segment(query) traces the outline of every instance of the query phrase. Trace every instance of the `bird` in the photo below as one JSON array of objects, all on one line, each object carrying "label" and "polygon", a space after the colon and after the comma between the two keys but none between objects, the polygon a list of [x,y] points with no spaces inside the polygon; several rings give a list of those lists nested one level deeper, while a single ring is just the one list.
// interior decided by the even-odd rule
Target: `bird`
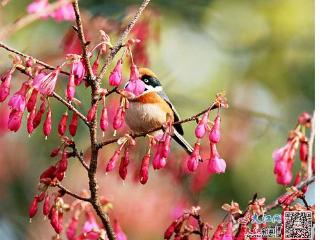
[{"label": "bird", "polygon": [[[156,128],[161,127],[167,122],[168,117],[175,122],[180,121],[180,116],[169,98],[164,91],[162,86],[158,78],[154,72],[147,68],[139,67],[139,78],[144,83],[145,87],[144,91],[140,95],[128,98],[129,102],[129,107],[126,111],[125,120],[128,127],[135,133],[144,133]],[[173,129],[172,138],[190,155],[193,153],[193,148],[183,136],[184,132],[181,124],[174,124]],[[153,133],[153,135],[160,134],[162,130]],[[124,87],[125,90],[128,83]]]}]

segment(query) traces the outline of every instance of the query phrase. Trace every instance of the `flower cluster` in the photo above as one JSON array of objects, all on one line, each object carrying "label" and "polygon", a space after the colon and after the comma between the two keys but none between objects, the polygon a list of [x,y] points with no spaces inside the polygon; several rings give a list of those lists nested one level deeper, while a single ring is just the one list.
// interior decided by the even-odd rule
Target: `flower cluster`
[{"label": "flower cluster", "polygon": [[[299,147],[299,155],[301,164],[301,168],[303,173],[304,178],[307,177],[307,166],[308,152],[309,146],[308,139],[305,134],[307,128],[310,128],[311,116],[307,113],[303,113],[299,116],[297,125],[294,129],[290,131],[286,145],[274,151],[272,156],[275,164],[274,167],[274,174],[276,175],[276,179],[277,183],[284,185],[290,184],[293,178],[292,170],[296,153]],[[301,177],[301,172],[297,174]]]},{"label": "flower cluster", "polygon": [[[187,160],[187,166],[189,171],[193,172],[198,168],[199,162],[203,160],[200,155],[200,145],[201,139],[203,139],[207,132],[209,133],[210,149],[210,157],[207,161],[207,168],[209,172],[215,174],[224,173],[226,168],[226,164],[225,160],[221,158],[219,152],[218,154],[217,145],[220,140],[220,125],[221,121],[220,112],[218,112],[213,122],[210,121],[209,118],[210,109],[204,113],[202,117],[199,121],[195,130],[195,136],[197,137],[197,141],[194,146],[193,152]],[[225,104],[225,100],[222,94],[218,94],[216,100],[224,104]]]},{"label": "flower cluster", "polygon": [[63,21],[71,21],[75,20],[75,16],[73,8],[71,3],[64,2],[66,1],[64,0],[59,0],[56,2],[61,2],[62,6],[61,6],[51,13],[45,12],[44,9],[50,6],[48,0],[35,0],[27,6],[27,9],[28,13],[39,13],[43,19],[47,19],[49,17],[53,18],[54,20],[58,22]]}]

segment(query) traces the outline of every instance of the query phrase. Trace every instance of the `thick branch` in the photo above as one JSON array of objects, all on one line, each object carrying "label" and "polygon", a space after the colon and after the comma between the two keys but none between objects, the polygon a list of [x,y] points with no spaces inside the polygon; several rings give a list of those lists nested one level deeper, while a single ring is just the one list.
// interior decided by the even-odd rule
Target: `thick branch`
[{"label": "thick branch", "polygon": [[64,193],[69,195],[75,198],[83,201],[90,202],[90,198],[85,198],[78,195],[72,192],[63,186],[59,183],[55,185],[63,191],[63,193]]},{"label": "thick branch", "polygon": [[147,6],[149,4],[150,0],[144,0],[133,18],[127,26],[121,35],[117,43],[112,49],[110,53],[108,55],[106,59],[106,61],[102,68],[100,73],[97,78],[97,81],[100,82],[106,73],[107,70],[113,59],[123,45],[123,43],[134,26],[138,20],[144,10]]},{"label": "thick branch", "polygon": [[[281,204],[279,203],[279,199],[280,199],[287,194],[289,193],[286,193],[282,195],[272,202],[265,207],[265,213],[270,211],[280,206]],[[306,180],[299,183],[296,187],[299,191],[300,190],[304,187],[309,185],[315,181],[315,176],[313,176],[311,177]]]},{"label": "thick branch", "polygon": [[89,56],[88,45],[84,35],[84,32],[81,17],[78,2],[78,0],[75,0],[72,4],[73,6],[76,18],[77,30],[78,36],[80,40],[82,48],[82,54],[85,61],[86,68],[87,68],[90,79],[90,81],[93,81],[95,77],[91,66]]},{"label": "thick branch", "polygon": [[[182,124],[188,122],[197,120],[199,116],[203,115],[203,114],[209,110],[217,109],[218,108],[222,107],[220,103],[216,102],[208,109],[208,108],[188,118],[178,121],[175,122],[171,125],[175,125]],[[131,134],[131,137],[134,138],[145,136],[151,133],[162,129],[162,127],[157,127],[143,133],[133,134]],[[98,148],[102,148],[104,146],[108,145],[112,143],[117,142],[120,137],[116,138],[109,139],[99,144],[98,143]]]}]

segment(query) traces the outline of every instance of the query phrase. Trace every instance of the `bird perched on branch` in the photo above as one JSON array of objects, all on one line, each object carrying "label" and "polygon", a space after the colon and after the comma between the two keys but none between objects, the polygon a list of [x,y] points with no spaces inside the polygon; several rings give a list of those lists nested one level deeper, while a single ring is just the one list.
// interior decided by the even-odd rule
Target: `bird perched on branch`
[{"label": "bird perched on branch", "polygon": [[[180,120],[179,115],[171,102],[168,97],[165,93],[161,84],[156,75],[150,70],[146,68],[139,68],[140,80],[142,80],[145,86],[144,90],[141,94],[137,96],[132,98],[128,98],[130,103],[130,107],[126,111],[126,122],[128,127],[135,133],[142,133],[147,132],[155,128],[162,127],[166,122],[168,118],[173,119],[173,122],[176,122]],[[192,154],[193,149],[188,142],[184,139],[183,134],[183,129],[181,124],[173,124],[173,138],[177,143],[183,147],[188,154]]]}]

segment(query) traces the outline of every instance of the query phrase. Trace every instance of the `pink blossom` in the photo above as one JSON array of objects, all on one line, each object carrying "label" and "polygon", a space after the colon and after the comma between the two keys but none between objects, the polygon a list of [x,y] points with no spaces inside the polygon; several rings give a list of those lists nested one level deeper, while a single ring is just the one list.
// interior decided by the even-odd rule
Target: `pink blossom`
[{"label": "pink blossom", "polygon": [[120,106],[117,111],[114,117],[113,126],[114,129],[117,130],[122,127],[122,126],[124,122],[125,112],[123,107],[121,106]]},{"label": "pink blossom", "polygon": [[195,130],[195,134],[197,138],[203,138],[206,132],[208,121],[209,112],[206,112],[202,117],[197,126]]},{"label": "pink blossom", "polygon": [[90,240],[94,240],[98,239],[99,235],[99,233],[97,232],[99,229],[99,227],[92,212],[86,211],[86,220],[84,223],[82,231],[83,235],[87,238],[84,238]]},{"label": "pink blossom", "polygon": [[[49,5],[48,0],[35,0],[27,6],[27,12],[31,14],[32,13],[37,13],[42,12],[44,8],[45,8]],[[46,18],[48,17],[48,14],[44,12],[45,13],[41,13],[41,17],[45,19]]]},{"label": "pink blossom", "polygon": [[12,77],[12,71],[10,70],[1,75],[1,80],[2,82],[0,86],[0,102],[4,102],[10,93],[10,84]]},{"label": "pink blossom", "polygon": [[96,103],[92,105],[87,114],[87,120],[90,122],[93,120],[96,114],[97,107],[97,103]]},{"label": "pink blossom", "polygon": [[114,231],[116,236],[116,240],[127,240],[127,238],[125,234],[122,230],[118,221],[116,219],[114,222]]},{"label": "pink blossom", "polygon": [[58,68],[48,74],[39,73],[34,79],[33,84],[34,87],[39,90],[39,92],[45,96],[51,95],[53,92],[55,88],[56,82],[61,69],[59,66]]},{"label": "pink blossom", "polygon": [[[73,7],[71,3],[66,3],[66,4],[62,6],[56,10],[51,14],[51,17],[55,19],[57,22],[64,21],[71,21],[75,20],[75,15]],[[58,1],[62,1],[64,0],[60,0]]]},{"label": "pink blossom", "polygon": [[36,196],[31,203],[30,207],[29,208],[29,217],[30,219],[34,217],[36,215],[38,208],[38,197]]},{"label": "pink blossom", "polygon": [[50,208],[50,197],[51,196],[47,195],[44,200],[43,206],[43,210],[42,211],[44,216],[47,216],[49,214]]},{"label": "pink blossom", "polygon": [[73,113],[71,123],[70,122],[69,129],[70,135],[74,137],[76,135],[78,124],[78,116],[74,111]]},{"label": "pink blossom", "polygon": [[28,134],[31,134],[33,131],[34,130],[33,123],[36,113],[36,112],[35,108],[34,108],[29,115],[27,119],[27,130]]},{"label": "pink blossom", "polygon": [[8,129],[15,132],[18,131],[21,125],[22,120],[23,112],[15,110],[14,108],[10,113],[8,121]]},{"label": "pink blossom", "polygon": [[112,171],[115,167],[116,163],[119,158],[120,154],[120,150],[118,150],[120,149],[116,150],[111,158],[107,164],[106,168],[106,172],[108,172]]},{"label": "pink blossom", "polygon": [[211,173],[224,173],[226,168],[226,161],[221,158],[220,157],[217,151],[216,146],[215,144],[211,144],[211,147],[210,158],[208,161],[208,171]]},{"label": "pink blossom", "polygon": [[115,86],[115,87],[119,86],[122,79],[122,59],[119,59],[115,67],[111,73],[109,77],[109,83],[111,86]]},{"label": "pink blossom", "polygon": [[188,170],[192,172],[196,170],[197,169],[199,164],[199,160],[201,159],[200,154],[200,144],[197,142],[194,147],[194,149],[190,156],[189,156],[187,160],[187,164]]},{"label": "pink blossom", "polygon": [[49,111],[47,113],[45,121],[43,127],[43,132],[46,137],[50,135],[52,128],[52,116],[51,118],[52,114],[50,108]]},{"label": "pink blossom", "polygon": [[76,236],[76,232],[78,224],[79,221],[77,217],[73,216],[71,219],[71,220],[66,230],[66,235],[68,240],[74,240]]},{"label": "pink blossom", "polygon": [[143,158],[140,169],[139,178],[141,184],[145,184],[148,180],[149,163],[150,161],[150,154],[146,154]]},{"label": "pink blossom", "polygon": [[125,180],[125,179],[127,175],[127,168],[129,164],[129,150],[130,149],[126,148],[124,154],[124,155],[121,159],[120,165],[119,168],[119,174],[122,179]]},{"label": "pink blossom", "polygon": [[223,224],[219,224],[217,227],[217,228],[214,233],[211,239],[212,240],[220,240],[222,239],[223,229]]},{"label": "pink blossom", "polygon": [[58,133],[62,136],[64,136],[66,131],[68,118],[68,112],[66,111],[62,116],[60,121],[58,125]]},{"label": "pink blossom", "polygon": [[72,73],[69,77],[69,79],[66,90],[66,95],[68,100],[71,101],[73,98],[75,94],[75,77]]},{"label": "pink blossom", "polygon": [[222,240],[233,240],[233,236],[232,235],[233,233],[232,228],[233,226],[231,221],[229,222],[228,222],[227,226],[227,230],[225,234],[223,235]]},{"label": "pink blossom", "polygon": [[75,78],[74,81],[76,86],[80,85],[85,76],[86,72],[84,65],[83,60],[78,60],[80,61],[74,61],[72,64],[71,70],[71,74],[73,74]]},{"label": "pink blossom", "polygon": [[130,70],[130,79],[127,85],[126,86],[125,90],[132,93],[136,96],[138,96],[142,93],[144,92],[145,88],[145,84],[139,78],[139,72],[137,66],[134,64],[132,64]]},{"label": "pink blossom", "polygon": [[28,101],[26,106],[29,113],[35,108],[38,94],[38,90],[34,88]]},{"label": "pink blossom", "polygon": [[19,111],[23,112],[25,108],[26,104],[26,94],[29,88],[29,86],[25,83],[23,83],[19,91],[16,92],[11,98],[8,103],[8,104],[11,108],[16,110]]},{"label": "pink blossom", "polygon": [[219,142],[220,140],[220,125],[221,119],[219,115],[218,114],[214,121],[214,123],[209,135],[209,139],[211,143],[215,143],[214,144]]},{"label": "pink blossom", "polygon": [[107,130],[108,124],[108,113],[107,106],[104,106],[102,110],[102,112],[100,118],[100,127],[103,132]]}]

